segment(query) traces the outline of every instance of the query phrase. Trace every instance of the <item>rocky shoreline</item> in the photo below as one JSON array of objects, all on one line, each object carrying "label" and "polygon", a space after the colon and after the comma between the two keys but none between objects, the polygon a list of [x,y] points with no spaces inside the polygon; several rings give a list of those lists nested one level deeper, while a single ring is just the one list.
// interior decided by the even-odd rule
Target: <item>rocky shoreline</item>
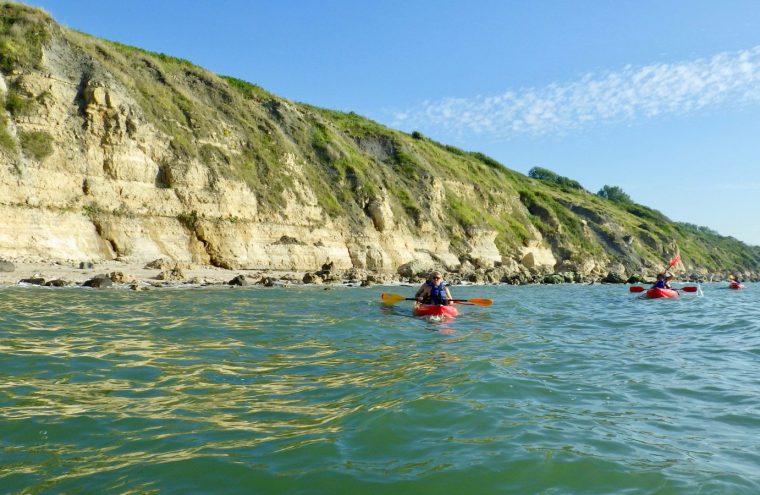
[{"label": "rocky shoreline", "polygon": [[[335,284],[365,287],[378,284],[420,284],[432,268],[411,263],[400,267],[397,273],[379,273],[360,269],[335,270],[332,264],[324,264],[321,270],[311,272],[258,270],[254,269],[234,270],[205,265],[182,263],[158,259],[148,263],[141,263],[119,260],[96,262],[78,262],[42,260],[5,260],[0,260],[0,285],[4,286],[20,284],[54,287],[80,286],[97,288],[124,287],[134,290],[188,285],[193,286],[206,286],[219,285],[242,286],[254,285],[269,286],[312,285]],[[575,272],[553,273],[503,273],[498,268],[465,270],[445,273],[447,282],[454,285],[471,284],[477,285],[494,284],[522,285],[527,284],[602,283],[651,283],[654,278],[653,274],[634,274],[627,277],[624,272],[610,272],[603,276],[583,276]],[[686,282],[714,282],[727,280],[731,276],[737,276],[744,281],[760,281],[760,273],[711,273],[701,272],[676,274],[676,280]]]}]

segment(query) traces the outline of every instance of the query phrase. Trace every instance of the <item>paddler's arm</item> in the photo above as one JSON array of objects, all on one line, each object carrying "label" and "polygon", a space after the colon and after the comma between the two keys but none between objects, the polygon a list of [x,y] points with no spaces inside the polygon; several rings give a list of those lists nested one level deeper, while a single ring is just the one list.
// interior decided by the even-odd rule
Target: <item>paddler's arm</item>
[{"label": "paddler's arm", "polygon": [[424,292],[426,291],[426,287],[428,287],[424,284],[421,286],[420,287],[415,295],[415,297],[418,301],[422,301]]},{"label": "paddler's arm", "polygon": [[452,302],[453,298],[449,290],[448,286],[445,286],[444,288],[447,298],[447,304],[449,305],[453,304]]}]

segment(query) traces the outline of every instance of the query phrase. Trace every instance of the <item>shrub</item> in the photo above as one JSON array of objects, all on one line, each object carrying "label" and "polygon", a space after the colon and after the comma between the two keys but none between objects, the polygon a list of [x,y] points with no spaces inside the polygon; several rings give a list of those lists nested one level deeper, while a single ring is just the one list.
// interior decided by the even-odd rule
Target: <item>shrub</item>
[{"label": "shrub", "polygon": [[605,185],[597,193],[597,195],[608,200],[618,203],[629,204],[633,202],[629,195],[624,192],[621,188],[617,186],[613,186]]},{"label": "shrub", "polygon": [[22,132],[20,136],[21,145],[24,152],[38,161],[40,161],[52,154],[53,150],[52,144],[53,140],[52,136],[48,133],[43,131],[33,131],[29,132]]},{"label": "shrub", "polygon": [[486,165],[494,169],[500,170],[504,168],[499,162],[488,156],[482,153],[478,152],[473,152],[470,154]]},{"label": "shrub", "polygon": [[578,182],[563,176],[561,176],[550,170],[540,167],[533,167],[528,173],[529,177],[556,185],[564,189],[578,190],[582,191],[586,190]]},{"label": "shrub", "polygon": [[177,215],[177,220],[186,228],[191,231],[195,231],[198,224],[200,218],[196,210],[192,210],[190,213],[183,212]]},{"label": "shrub", "polygon": [[6,117],[3,112],[0,112],[0,148],[9,151],[15,151],[16,147],[15,141],[8,131],[7,126],[8,122]]},{"label": "shrub", "polygon": [[33,100],[24,97],[14,90],[10,90],[6,97],[5,107],[13,116],[25,115],[29,113],[32,106]]}]

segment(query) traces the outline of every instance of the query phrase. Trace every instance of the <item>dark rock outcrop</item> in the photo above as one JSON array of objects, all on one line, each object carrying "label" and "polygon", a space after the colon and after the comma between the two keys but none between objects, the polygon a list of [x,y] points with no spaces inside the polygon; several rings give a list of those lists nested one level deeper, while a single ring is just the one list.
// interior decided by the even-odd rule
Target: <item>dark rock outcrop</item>
[{"label": "dark rock outcrop", "polygon": [[98,289],[109,288],[113,286],[113,283],[109,277],[105,275],[99,275],[95,277],[84,282],[81,286],[94,288]]},{"label": "dark rock outcrop", "polygon": [[244,275],[238,275],[228,282],[228,285],[235,286],[246,286],[249,284],[248,283]]}]

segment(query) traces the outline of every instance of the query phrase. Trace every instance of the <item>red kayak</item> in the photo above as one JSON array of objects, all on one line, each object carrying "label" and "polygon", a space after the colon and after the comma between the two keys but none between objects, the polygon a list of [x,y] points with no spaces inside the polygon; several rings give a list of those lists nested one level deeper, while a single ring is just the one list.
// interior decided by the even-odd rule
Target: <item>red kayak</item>
[{"label": "red kayak", "polygon": [[746,287],[744,285],[737,282],[730,282],[729,287],[731,289],[742,289]]},{"label": "red kayak", "polygon": [[419,304],[414,307],[413,312],[415,316],[427,316],[450,317],[454,317],[459,314],[458,309],[452,305],[439,305]]},{"label": "red kayak", "polygon": [[646,298],[654,299],[655,298],[674,298],[679,296],[678,291],[672,289],[658,288],[651,288],[646,291]]}]

